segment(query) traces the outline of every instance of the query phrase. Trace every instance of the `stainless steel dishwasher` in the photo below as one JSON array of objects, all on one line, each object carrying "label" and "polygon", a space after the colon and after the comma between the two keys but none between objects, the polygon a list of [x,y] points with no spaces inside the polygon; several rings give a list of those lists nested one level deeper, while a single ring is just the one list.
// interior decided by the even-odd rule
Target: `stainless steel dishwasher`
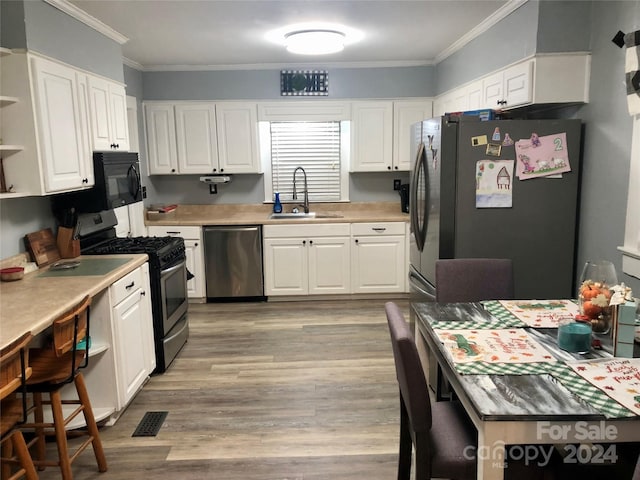
[{"label": "stainless steel dishwasher", "polygon": [[214,300],[251,297],[260,297],[264,299],[262,249],[262,226],[205,226],[203,230],[204,234],[204,253],[205,259],[206,293],[208,300]]}]

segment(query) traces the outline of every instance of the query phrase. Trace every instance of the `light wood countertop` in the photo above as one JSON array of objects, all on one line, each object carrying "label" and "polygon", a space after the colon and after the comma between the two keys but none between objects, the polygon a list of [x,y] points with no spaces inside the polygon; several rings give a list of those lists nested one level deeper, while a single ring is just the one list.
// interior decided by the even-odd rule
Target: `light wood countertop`
[{"label": "light wood countertop", "polygon": [[[147,217],[145,222],[147,226],[160,225],[200,226],[207,225],[257,225],[299,223],[352,223],[375,222],[409,222],[409,214],[401,212],[400,201],[396,202],[327,203],[310,203],[310,210],[320,216],[315,218],[289,220],[283,219],[269,219],[273,206],[269,204],[249,204],[241,205],[237,204],[221,205],[179,205],[177,209],[170,213],[164,214],[147,212]],[[294,205],[290,204],[283,204],[283,211],[290,212]]]},{"label": "light wood countertop", "polygon": [[0,347],[4,347],[29,330],[34,336],[45,330],[57,317],[77,304],[86,295],[94,296],[128,273],[143,265],[148,259],[147,254],[129,254],[125,255],[98,255],[80,256],[79,260],[86,259],[130,258],[128,262],[115,268],[104,275],[68,276],[42,276],[48,271],[48,267],[26,274],[22,280],[11,282],[0,282]]}]

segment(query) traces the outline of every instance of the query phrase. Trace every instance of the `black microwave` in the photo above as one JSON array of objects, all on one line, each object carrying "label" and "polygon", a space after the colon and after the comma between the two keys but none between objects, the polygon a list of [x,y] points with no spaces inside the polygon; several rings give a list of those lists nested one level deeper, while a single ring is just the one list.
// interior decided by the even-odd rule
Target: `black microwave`
[{"label": "black microwave", "polygon": [[138,154],[134,152],[94,152],[93,159],[95,185],[90,189],[62,194],[53,196],[54,208],[67,208],[74,207],[78,213],[93,213],[111,209],[137,202],[142,200],[142,190]]}]

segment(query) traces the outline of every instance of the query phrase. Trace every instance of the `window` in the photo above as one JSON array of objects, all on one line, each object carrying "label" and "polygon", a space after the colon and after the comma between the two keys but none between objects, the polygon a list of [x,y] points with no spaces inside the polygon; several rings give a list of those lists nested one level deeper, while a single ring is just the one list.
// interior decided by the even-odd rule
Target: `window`
[{"label": "window", "polygon": [[[293,201],[293,174],[297,167],[302,167],[306,174],[310,202],[336,202],[348,199],[348,175],[349,127],[347,121],[272,121],[263,126],[262,131],[269,140],[262,146],[271,159],[266,163],[270,166],[265,175],[265,201],[272,201],[274,192],[280,192],[281,202],[286,203]],[[301,171],[296,176],[297,201],[303,201],[304,177]]]}]

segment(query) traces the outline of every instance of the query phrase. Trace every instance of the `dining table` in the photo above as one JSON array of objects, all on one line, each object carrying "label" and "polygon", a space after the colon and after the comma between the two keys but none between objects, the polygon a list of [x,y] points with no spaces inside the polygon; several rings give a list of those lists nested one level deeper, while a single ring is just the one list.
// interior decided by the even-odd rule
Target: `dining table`
[{"label": "dining table", "polygon": [[[493,300],[484,302],[456,303],[411,302],[412,316],[415,322],[415,338],[425,372],[430,371],[429,361],[436,361],[443,377],[477,429],[478,435],[477,446],[469,446],[464,453],[477,459],[477,478],[481,480],[502,480],[509,465],[504,455],[516,446],[512,458],[543,466],[554,448],[562,454],[564,463],[611,463],[617,461],[617,447],[623,442],[640,442],[640,395],[629,402],[629,392],[640,385],[640,359],[613,357],[610,337],[603,335],[598,338],[601,349],[592,348],[586,353],[570,353],[557,346],[557,326],[563,315],[572,316],[576,305],[569,300],[504,302]],[[542,313],[537,316],[527,314],[537,309]]]}]

